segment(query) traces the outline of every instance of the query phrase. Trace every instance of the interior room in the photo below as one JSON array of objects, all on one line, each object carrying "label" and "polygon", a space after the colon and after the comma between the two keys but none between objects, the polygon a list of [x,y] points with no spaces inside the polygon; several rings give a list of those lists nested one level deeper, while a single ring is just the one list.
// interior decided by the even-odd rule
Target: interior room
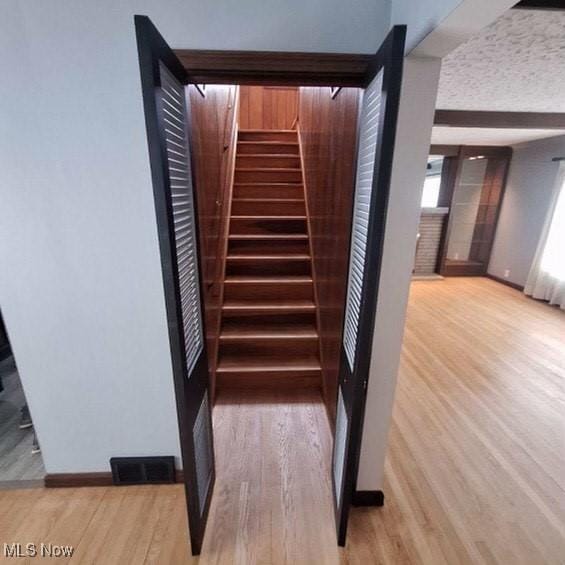
[{"label": "interior room", "polygon": [[[5,329],[0,339],[0,386],[0,558],[32,560],[28,543],[48,544],[63,562],[125,564],[494,564],[561,565],[565,554],[565,336],[564,301],[565,149],[564,9],[556,0],[398,0],[243,2],[181,0],[98,3],[76,0],[59,9],[41,0],[0,5],[1,58],[0,133],[0,303]],[[5,446],[17,446],[28,462],[4,464]]]},{"label": "interior room", "polygon": [[[563,534],[561,513],[563,508],[564,444],[563,401],[565,357],[565,234],[564,230],[565,188],[564,162],[565,152],[562,49],[565,12],[518,5],[443,59],[422,202],[421,214],[391,442],[398,447],[389,454],[393,469],[403,448],[417,461],[420,478],[433,493],[425,507],[440,506],[444,496],[478,525],[473,538],[497,540],[500,545],[497,560],[536,563],[556,562]],[[518,536],[502,550],[505,537],[512,529],[500,517],[510,511],[519,497],[528,507],[531,520],[517,518],[524,536]],[[491,555],[476,541],[471,562],[489,562]],[[451,482],[449,476],[457,476],[458,494],[449,495],[439,481]],[[436,467],[433,456],[428,461],[427,450],[443,460],[446,466],[428,482]],[[475,497],[477,483],[483,484],[481,497]]]}]

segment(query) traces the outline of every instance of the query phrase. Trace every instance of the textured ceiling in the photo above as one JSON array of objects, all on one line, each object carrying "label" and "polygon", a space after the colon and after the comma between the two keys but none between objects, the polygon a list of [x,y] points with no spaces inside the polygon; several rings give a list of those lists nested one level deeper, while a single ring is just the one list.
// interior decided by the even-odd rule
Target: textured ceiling
[{"label": "textured ceiling", "polygon": [[459,145],[499,145],[506,146],[544,138],[565,135],[565,130],[519,129],[470,128],[444,127],[439,127],[435,126],[432,131],[431,143],[436,144]]},{"label": "textured ceiling", "polygon": [[510,10],[481,32],[459,47],[443,60],[437,104],[436,108],[467,110],[565,112],[565,11]]}]

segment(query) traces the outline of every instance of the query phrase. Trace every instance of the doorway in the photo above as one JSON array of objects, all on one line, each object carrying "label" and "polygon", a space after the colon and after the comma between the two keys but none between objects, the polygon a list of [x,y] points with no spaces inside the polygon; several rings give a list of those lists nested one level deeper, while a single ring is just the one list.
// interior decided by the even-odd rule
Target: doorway
[{"label": "doorway", "polygon": [[11,488],[42,487],[45,473],[39,442],[37,438],[31,413],[26,398],[18,370],[0,311],[0,489]]},{"label": "doorway", "polygon": [[[396,26],[375,56],[365,60],[361,80],[335,68],[352,57],[325,55],[335,67],[325,78],[313,70],[287,71],[285,82],[259,72],[260,83],[255,85],[245,70],[225,72],[227,86],[218,86],[195,64],[183,65],[185,53],[174,54],[147,18],[136,17],[140,63],[174,372],[192,548],[194,554],[200,553],[216,478],[211,412],[215,401],[221,406],[273,406],[278,418],[296,404],[325,408],[336,431],[331,457],[325,456],[328,471],[325,483],[332,494],[338,545],[345,544],[348,512],[354,498],[379,275],[400,89],[405,29]],[[241,99],[249,99],[241,118],[250,120],[260,114],[260,127],[245,129],[240,125]],[[288,430],[277,424],[278,441],[287,447],[305,438],[289,438]],[[269,462],[261,460],[261,465],[290,465],[288,451]],[[248,456],[260,455],[266,446],[259,433]],[[297,479],[305,475],[305,465],[290,474]],[[311,448],[324,442],[310,433]],[[302,55],[297,64],[304,67],[305,59],[325,57]],[[208,180],[216,175],[212,190],[205,190]],[[225,113],[217,111],[221,100],[225,101]],[[315,88],[301,99],[302,88]],[[319,292],[333,282],[331,293]],[[227,435],[234,442],[237,429]],[[261,102],[249,104],[259,94]],[[324,311],[321,301],[332,306]]]}]

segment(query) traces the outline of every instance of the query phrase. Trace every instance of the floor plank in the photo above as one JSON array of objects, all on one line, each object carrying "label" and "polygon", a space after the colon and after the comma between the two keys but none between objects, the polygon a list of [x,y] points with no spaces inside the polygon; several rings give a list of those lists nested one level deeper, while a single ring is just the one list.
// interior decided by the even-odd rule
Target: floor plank
[{"label": "floor plank", "polygon": [[330,436],[322,404],[313,392],[249,397],[220,396],[214,415],[218,477],[201,559],[189,558],[182,486],[0,491],[0,542],[44,541],[76,545],[71,563],[267,564],[271,563],[386,564],[564,564],[565,560],[565,314],[490,280],[454,278],[413,284],[386,467],[384,508],[359,508],[352,511],[347,549],[335,547],[329,474]]}]

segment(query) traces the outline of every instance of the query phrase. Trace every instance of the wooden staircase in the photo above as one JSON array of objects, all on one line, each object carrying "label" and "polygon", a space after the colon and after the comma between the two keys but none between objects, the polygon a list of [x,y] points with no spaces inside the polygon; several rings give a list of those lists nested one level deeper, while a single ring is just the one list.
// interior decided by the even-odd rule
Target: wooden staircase
[{"label": "wooden staircase", "polygon": [[292,130],[239,130],[224,284],[224,295],[217,376],[217,387],[260,387],[273,388],[321,387],[321,373],[312,268],[301,163],[297,132]]}]

